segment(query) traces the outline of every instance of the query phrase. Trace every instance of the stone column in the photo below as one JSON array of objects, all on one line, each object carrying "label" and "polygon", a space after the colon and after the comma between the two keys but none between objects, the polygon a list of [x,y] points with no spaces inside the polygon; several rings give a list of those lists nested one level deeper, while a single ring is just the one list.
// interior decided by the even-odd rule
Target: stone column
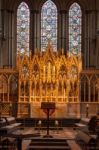
[{"label": "stone column", "polygon": [[3,59],[3,65],[12,66],[12,42],[13,44],[12,39],[12,32],[13,34],[12,27],[12,16],[13,12],[10,10],[5,9],[3,10],[2,11],[2,18],[3,16],[2,23],[3,28],[2,37],[3,44],[2,53],[2,57],[6,59]]},{"label": "stone column", "polygon": [[89,68],[90,64],[90,59],[89,61],[90,57],[89,59],[90,55],[89,52],[90,54],[90,11],[87,10],[84,15],[85,20],[84,21],[85,25],[84,23],[84,40],[85,38],[84,43],[85,41],[84,46],[85,44],[83,52],[84,60],[84,68]]},{"label": "stone column", "polygon": [[9,10],[7,11],[8,13],[8,19],[9,17],[8,22],[8,35],[7,39],[8,47],[8,64],[9,66],[13,66],[12,62],[13,58],[12,60],[13,50],[13,41],[14,43],[13,36],[13,29],[12,31],[13,27],[13,23],[12,25],[13,19],[12,15],[13,17],[13,11]]},{"label": "stone column", "polygon": [[30,32],[31,30],[30,35],[30,48],[32,51],[33,54],[35,52],[33,51],[37,48],[41,49],[40,48],[40,15],[38,10],[31,10],[31,21]]},{"label": "stone column", "polygon": [[1,52],[2,62],[2,66],[8,65],[8,56],[9,58],[8,49],[8,45],[7,41],[8,33],[7,34],[8,28],[8,17],[6,8],[2,8],[2,47]]},{"label": "stone column", "polygon": [[96,68],[99,69],[99,9],[97,12],[97,21],[96,34]]},{"label": "stone column", "polygon": [[95,66],[95,62],[94,64],[95,60],[95,25],[96,21],[95,19],[96,11],[94,10],[86,10],[85,14],[84,15],[85,19],[84,22],[85,20],[84,29],[84,44],[85,46],[83,47],[84,51],[83,49],[84,55],[84,62],[85,68],[94,68]]},{"label": "stone column", "polygon": [[0,0],[0,67],[2,67],[2,1]]},{"label": "stone column", "polygon": [[2,13],[1,15],[2,11],[1,13],[2,5],[1,0],[0,1],[0,36],[1,38],[2,30],[2,17],[1,19]]},{"label": "stone column", "polygon": [[66,10],[62,10],[60,11],[59,11],[58,15],[59,13],[58,20],[58,49],[62,49],[63,47],[65,55],[66,53],[66,33],[67,35],[66,30],[67,27],[65,26],[68,26],[67,23],[66,19],[67,21],[66,17],[67,19],[67,11]]},{"label": "stone column", "polygon": [[96,10],[91,10],[89,13],[89,67],[91,68],[95,68],[96,67],[95,60],[96,50],[95,45],[96,31]]}]

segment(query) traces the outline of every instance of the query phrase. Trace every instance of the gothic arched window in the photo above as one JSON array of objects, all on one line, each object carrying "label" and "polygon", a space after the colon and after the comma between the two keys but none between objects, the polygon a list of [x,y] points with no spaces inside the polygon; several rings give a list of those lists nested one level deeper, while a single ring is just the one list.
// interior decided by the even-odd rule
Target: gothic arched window
[{"label": "gothic arched window", "polygon": [[74,3],[70,6],[69,13],[69,49],[70,53],[71,51],[75,53],[76,54],[81,51],[81,41],[82,27],[82,14],[81,7],[78,5],[80,4]]},{"label": "gothic arched window", "polygon": [[19,6],[17,10],[17,51],[20,51],[21,53],[25,52],[29,53],[29,32],[30,18],[30,12],[28,7],[26,3],[24,2],[22,2]]},{"label": "gothic arched window", "polygon": [[53,47],[54,51],[56,51],[57,47],[57,8],[55,4],[50,0],[49,0],[47,1],[46,1],[42,7],[41,14],[41,51],[44,51],[48,43],[49,38]]}]

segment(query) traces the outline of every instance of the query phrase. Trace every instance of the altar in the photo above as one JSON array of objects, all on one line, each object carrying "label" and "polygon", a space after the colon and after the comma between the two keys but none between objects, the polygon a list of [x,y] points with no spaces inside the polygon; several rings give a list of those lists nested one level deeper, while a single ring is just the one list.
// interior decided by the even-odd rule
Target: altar
[{"label": "altar", "polygon": [[[80,104],[79,103],[73,104],[75,103],[65,104],[57,104],[56,102],[56,109],[51,116],[51,118],[60,118],[58,119],[63,118],[79,118],[80,116]],[[30,116],[34,118],[46,118],[46,113],[45,115],[44,111],[41,110],[41,105],[37,105],[31,104],[31,109]]]}]

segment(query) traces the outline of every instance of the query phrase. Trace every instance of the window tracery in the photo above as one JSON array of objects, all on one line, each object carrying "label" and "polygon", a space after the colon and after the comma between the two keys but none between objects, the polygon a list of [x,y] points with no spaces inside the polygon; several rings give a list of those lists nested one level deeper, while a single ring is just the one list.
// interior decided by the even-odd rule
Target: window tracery
[{"label": "window tracery", "polygon": [[19,6],[17,10],[17,51],[21,52],[22,53],[26,52],[29,53],[29,30],[30,18],[30,14],[29,9],[26,3],[24,2],[22,2]]},{"label": "window tracery", "polygon": [[50,0],[47,1],[47,3],[46,1],[42,7],[41,14],[41,51],[44,51],[45,50],[49,39],[51,40],[51,43],[53,47],[54,51],[56,51],[57,47],[57,9],[55,4]]},{"label": "window tracery", "polygon": [[75,3],[74,3],[70,6],[69,13],[69,51],[74,53],[77,54],[81,51],[81,36],[82,32],[81,34],[82,26],[82,12],[80,7],[79,4]]}]

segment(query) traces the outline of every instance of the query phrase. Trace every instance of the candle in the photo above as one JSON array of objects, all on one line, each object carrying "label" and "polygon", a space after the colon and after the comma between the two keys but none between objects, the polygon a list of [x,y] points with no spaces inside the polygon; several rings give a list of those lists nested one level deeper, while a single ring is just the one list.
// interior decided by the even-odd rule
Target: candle
[{"label": "candle", "polygon": [[86,107],[89,108],[89,104],[87,104]]},{"label": "candle", "polygon": [[55,66],[53,66],[53,82],[55,79]]},{"label": "candle", "polygon": [[45,83],[45,64],[43,70],[44,81]]}]

